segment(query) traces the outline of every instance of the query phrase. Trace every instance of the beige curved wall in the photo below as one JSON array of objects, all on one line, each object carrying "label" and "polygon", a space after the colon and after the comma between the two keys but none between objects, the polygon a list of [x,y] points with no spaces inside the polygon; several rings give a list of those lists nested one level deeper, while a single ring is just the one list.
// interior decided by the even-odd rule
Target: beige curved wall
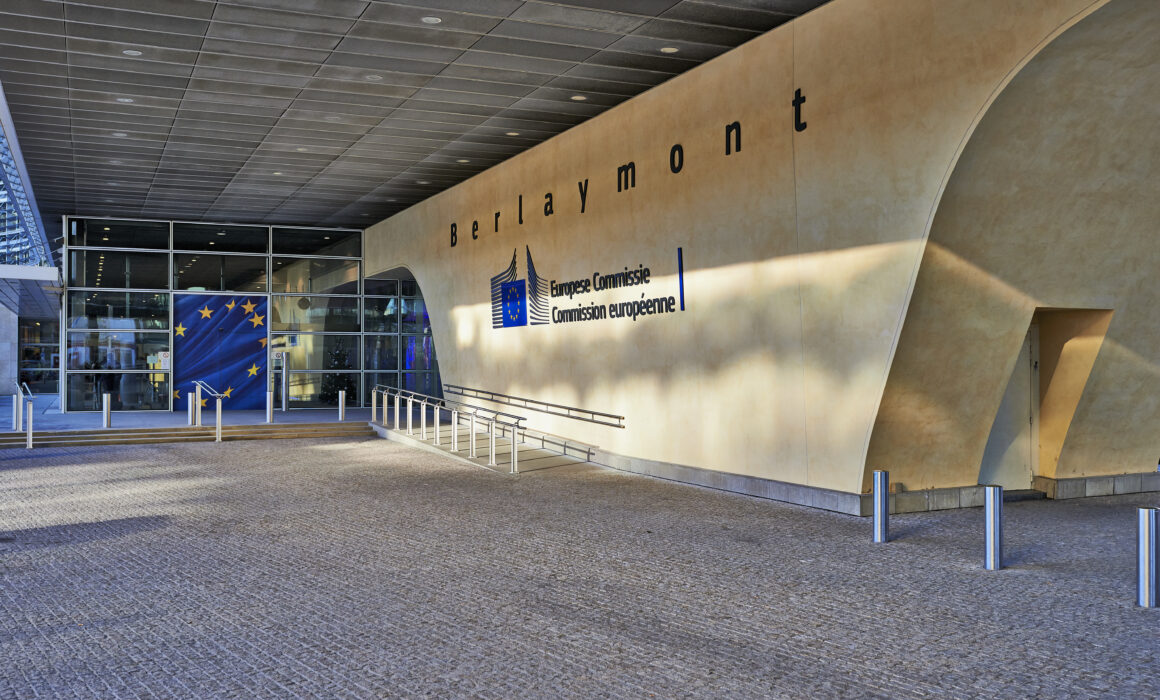
[{"label": "beige curved wall", "polygon": [[[960,147],[979,115],[1016,68],[1050,38],[1102,3],[1094,0],[967,0],[911,1],[837,0],[367,230],[367,275],[404,265],[413,271],[428,301],[444,381],[625,415],[627,428],[615,429],[529,413],[532,425],[599,445],[621,455],[853,492],[862,491],[867,447],[935,204]],[[525,245],[545,278],[567,281],[642,263],[654,270],[647,296],[677,295],[676,248],[683,248],[687,310],[672,315],[499,329],[491,326],[490,278],[504,270],[518,249],[522,276]],[[632,159],[637,165],[637,189],[616,192],[616,167]],[[742,122],[742,151],[724,155],[724,125]],[[791,101],[797,88],[804,92],[806,131],[794,131]],[[639,299],[639,288],[586,296],[601,303]],[[685,167],[678,175],[669,171],[670,146],[684,146]],[[577,180],[589,179],[586,213],[580,214]],[[555,214],[545,218],[541,209],[545,192],[553,193]],[[516,224],[517,195],[524,197],[524,224]],[[459,244],[449,248],[449,225],[458,224]],[[479,240],[470,239],[473,219],[480,223]],[[501,212],[499,233],[492,226],[495,211]]]},{"label": "beige curved wall", "polygon": [[1063,348],[1060,372],[1049,366],[1061,349],[1044,347],[1040,394],[1044,403],[1040,473],[1051,478],[1153,471],[1160,453],[1160,399],[1157,382],[1160,371],[1160,287],[1157,283],[1160,162],[1160,4],[1152,0],[1115,0],[1060,36],[1023,68],[988,111],[967,146],[940,201],[876,425],[868,461],[910,488],[976,484],[986,439],[1033,314],[1042,309],[1106,309],[1113,313],[1078,319],[1083,328],[1063,329],[1080,337]]}]

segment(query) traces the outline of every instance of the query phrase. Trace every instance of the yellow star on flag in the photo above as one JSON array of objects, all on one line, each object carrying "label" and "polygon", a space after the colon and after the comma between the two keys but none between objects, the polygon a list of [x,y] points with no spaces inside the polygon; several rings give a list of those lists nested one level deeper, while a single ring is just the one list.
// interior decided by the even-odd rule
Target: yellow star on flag
[{"label": "yellow star on flag", "polygon": [[207,407],[207,403],[208,399],[204,398],[200,400],[200,404],[202,408]]},{"label": "yellow star on flag", "polygon": [[268,338],[260,338],[259,341],[262,347],[266,347]]},{"label": "yellow star on flag", "polygon": [[253,313],[256,304],[252,303],[247,299],[245,304],[241,305],[247,314]]},{"label": "yellow star on flag", "polygon": [[224,398],[229,398],[231,397],[231,393],[233,390],[232,386],[228,387],[223,393]]},{"label": "yellow star on flag", "polygon": [[202,309],[197,311],[201,314],[201,318],[211,318],[212,311],[208,308],[208,304]]},{"label": "yellow star on flag", "polygon": [[256,376],[257,372],[260,370],[256,363],[251,366],[253,367],[247,369],[248,376]]},{"label": "yellow star on flag", "polygon": [[255,328],[259,326],[263,325],[262,320],[263,322],[264,316],[256,314],[249,319],[254,325]]},{"label": "yellow star on flag", "polygon": [[174,399],[180,399],[180,390],[178,389],[179,390],[174,390],[173,395]]},{"label": "yellow star on flag", "polygon": [[231,301],[224,306],[231,311],[235,308],[236,304],[235,300],[231,299]]},{"label": "yellow star on flag", "polygon": [[179,323],[175,330],[175,335],[184,337],[184,334],[187,329],[183,325]]}]

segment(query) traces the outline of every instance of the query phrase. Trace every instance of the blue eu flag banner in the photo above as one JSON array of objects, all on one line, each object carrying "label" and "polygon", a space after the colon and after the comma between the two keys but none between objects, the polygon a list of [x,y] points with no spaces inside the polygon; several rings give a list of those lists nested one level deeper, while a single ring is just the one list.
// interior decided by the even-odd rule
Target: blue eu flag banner
[{"label": "blue eu flag banner", "polygon": [[527,313],[526,280],[516,280],[503,283],[501,294],[503,309],[503,327],[527,326]]},{"label": "blue eu flag banner", "polygon": [[[177,410],[185,410],[189,393],[194,393],[193,381],[204,381],[223,395],[223,409],[260,409],[265,406],[267,351],[267,298],[263,296],[234,296],[199,294],[175,294],[174,299],[174,342],[173,353],[174,405]],[[203,406],[213,408],[213,402],[211,398]]]}]

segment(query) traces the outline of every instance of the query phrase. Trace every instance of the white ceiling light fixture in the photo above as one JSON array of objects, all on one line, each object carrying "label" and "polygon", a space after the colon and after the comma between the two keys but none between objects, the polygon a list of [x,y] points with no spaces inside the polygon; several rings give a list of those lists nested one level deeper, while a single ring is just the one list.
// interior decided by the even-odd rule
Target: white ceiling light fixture
[{"label": "white ceiling light fixture", "polygon": [[383,78],[383,76],[378,74],[368,74],[364,76],[366,80],[371,81],[381,81]]},{"label": "white ceiling light fixture", "polygon": [[570,99],[574,101],[585,101],[588,99],[586,96],[580,95],[573,95]]},{"label": "white ceiling light fixture", "polygon": [[470,163],[470,159],[457,159],[456,162],[459,163],[463,164]]},{"label": "white ceiling light fixture", "polygon": [[136,57],[141,56],[143,52],[139,50],[133,49],[126,49],[121,52],[124,56]]},{"label": "white ceiling light fixture", "polygon": [[307,152],[309,148],[303,147],[299,147],[295,149],[298,152]]},{"label": "white ceiling light fixture", "polygon": [[283,175],[283,172],[279,171],[274,171],[272,174],[276,176],[280,176]]},{"label": "white ceiling light fixture", "polygon": [[509,131],[505,133],[508,136],[519,136],[521,132],[515,131]]},{"label": "white ceiling light fixture", "polygon": [[663,47],[659,49],[661,53],[668,54],[674,54],[679,52],[679,49],[675,47]]},{"label": "white ceiling light fixture", "polygon": [[426,180],[418,180],[417,179],[416,184],[423,185],[427,185],[431,184],[430,181]]},{"label": "white ceiling light fixture", "polygon": [[117,103],[130,104],[136,102],[133,98],[121,97],[116,99]]},{"label": "white ceiling light fixture", "polygon": [[435,16],[425,16],[421,18],[421,22],[432,25],[440,24],[443,20],[439,17]]},{"label": "white ceiling light fixture", "polygon": [[127,132],[113,132],[112,131],[111,136],[118,138],[122,138],[127,136]]}]

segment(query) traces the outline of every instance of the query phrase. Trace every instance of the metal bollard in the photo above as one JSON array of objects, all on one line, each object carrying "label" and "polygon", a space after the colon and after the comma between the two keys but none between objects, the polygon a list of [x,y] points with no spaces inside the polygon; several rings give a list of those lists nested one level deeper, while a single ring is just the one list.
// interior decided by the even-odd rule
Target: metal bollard
[{"label": "metal bollard", "polygon": [[400,395],[395,393],[394,404],[394,415],[395,429],[396,431],[400,430],[400,422],[401,418],[400,411]]},{"label": "metal bollard", "polygon": [[12,395],[13,407],[12,428],[13,432],[19,432],[23,430],[23,397],[20,393]]},{"label": "metal bollard", "polygon": [[420,421],[421,429],[421,439],[425,441],[427,438],[427,409],[428,405],[425,399],[420,403],[421,409]]},{"label": "metal bollard", "polygon": [[271,424],[274,422],[274,391],[266,391],[266,423]]},{"label": "metal bollard", "polygon": [[409,435],[413,434],[413,401],[412,397],[407,397],[407,434]]},{"label": "metal bollard", "polygon": [[26,440],[26,449],[33,449],[33,402],[28,400],[26,408],[26,427],[27,431]]},{"label": "metal bollard", "polygon": [[512,447],[511,458],[511,474],[518,474],[518,451],[519,431],[518,426],[513,426],[511,434],[511,443]]},{"label": "metal bollard", "polygon": [[202,390],[200,385],[196,385],[195,400],[196,398],[195,411],[195,423],[196,427],[202,427]]},{"label": "metal bollard", "polygon": [[102,393],[102,428],[111,428],[111,395],[108,393]]},{"label": "metal bollard", "polygon": [[469,428],[469,458],[477,458],[476,441],[476,416],[474,412],[470,413]]},{"label": "metal bollard", "polygon": [[222,442],[222,401],[220,397],[216,399],[216,423],[215,442]]},{"label": "metal bollard", "polygon": [[288,404],[289,384],[287,367],[284,364],[281,376],[281,410],[284,412],[288,410]]},{"label": "metal bollard", "polygon": [[371,423],[373,424],[377,421],[378,405],[378,392],[372,389],[371,394]]},{"label": "metal bollard", "polygon": [[1003,545],[1002,522],[1003,498],[1003,486],[989,485],[985,487],[985,570],[998,570],[1002,568],[1002,553]]},{"label": "metal bollard", "polygon": [[882,470],[875,470],[873,476],[873,543],[885,543],[889,541],[889,472]]},{"label": "metal bollard", "polygon": [[451,436],[451,452],[458,452],[458,411],[453,409],[451,412],[451,425],[452,429]]},{"label": "metal bollard", "polygon": [[489,449],[488,466],[497,466],[495,459],[496,435],[495,433],[496,421],[493,419],[488,421],[489,445]]},{"label": "metal bollard", "polygon": [[440,407],[437,405],[433,405],[433,412],[434,432],[433,441],[436,446],[441,445],[440,428],[441,417],[440,414]]},{"label": "metal bollard", "polygon": [[346,390],[339,390],[338,395],[338,421],[342,422],[345,418],[346,398]]},{"label": "metal bollard", "polygon": [[195,426],[195,395],[191,392],[187,392],[187,410],[188,416],[187,418],[188,426]]},{"label": "metal bollard", "polygon": [[1139,507],[1137,511],[1138,518],[1137,551],[1137,606],[1148,608],[1157,608],[1157,597],[1160,592],[1157,579],[1157,517],[1159,509],[1151,507]]}]

